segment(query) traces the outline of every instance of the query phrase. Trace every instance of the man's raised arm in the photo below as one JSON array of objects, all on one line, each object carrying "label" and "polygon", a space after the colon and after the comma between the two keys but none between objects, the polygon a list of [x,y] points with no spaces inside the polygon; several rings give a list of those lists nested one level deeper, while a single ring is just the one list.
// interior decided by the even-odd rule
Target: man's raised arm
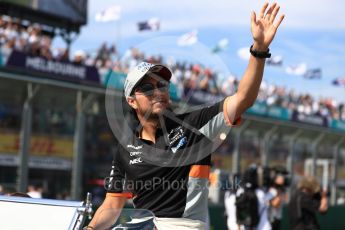
[{"label": "man's raised arm", "polygon": [[253,10],[251,17],[251,30],[253,38],[253,44],[251,48],[251,54],[247,68],[241,80],[236,94],[227,98],[226,103],[227,112],[232,122],[235,122],[247,109],[253,105],[258,95],[259,90],[263,75],[265,62],[265,58],[269,56],[269,46],[273,40],[279,26],[284,19],[284,15],[281,15],[277,21],[275,22],[280,7],[275,3],[268,8],[268,3],[265,3],[260,11],[259,18]]}]

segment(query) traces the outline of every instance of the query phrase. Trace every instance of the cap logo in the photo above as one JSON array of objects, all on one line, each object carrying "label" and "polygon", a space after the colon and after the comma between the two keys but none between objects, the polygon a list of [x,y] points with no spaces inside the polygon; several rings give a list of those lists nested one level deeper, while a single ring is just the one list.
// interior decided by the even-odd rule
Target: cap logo
[{"label": "cap logo", "polygon": [[140,63],[137,67],[137,70],[142,72],[146,72],[153,66],[154,66],[153,64],[145,62]]}]

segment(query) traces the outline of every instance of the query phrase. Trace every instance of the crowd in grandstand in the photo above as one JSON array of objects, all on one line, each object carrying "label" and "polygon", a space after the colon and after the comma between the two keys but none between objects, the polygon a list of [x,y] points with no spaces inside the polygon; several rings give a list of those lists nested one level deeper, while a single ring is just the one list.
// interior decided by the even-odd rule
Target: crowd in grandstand
[{"label": "crowd in grandstand", "polygon": [[343,103],[339,103],[335,100],[329,97],[325,97],[318,100],[314,98],[309,94],[299,94],[292,90],[288,90],[284,87],[274,86],[276,85],[270,85],[265,82],[263,82],[261,86],[260,92],[258,97],[258,101],[266,102],[269,105],[273,105],[282,107],[287,108],[291,110],[296,110],[300,113],[307,115],[312,115],[319,116],[341,120],[345,120],[345,108]]},{"label": "crowd in grandstand", "polygon": [[[325,97],[318,100],[314,98],[309,94],[298,94],[293,90],[289,90],[285,87],[277,86],[263,81],[259,92],[258,101],[263,102],[270,106],[278,106],[297,111],[306,115],[312,115],[319,116],[341,120],[345,120],[345,107],[343,103],[339,103],[335,100],[329,97]],[[218,73],[211,69],[198,64],[189,64],[185,62],[182,63],[173,61],[173,59],[169,59],[165,64],[173,71],[174,75],[171,80],[180,90],[181,94],[187,90],[185,89],[199,90],[216,95],[222,95],[224,96],[233,94],[237,89],[239,82],[235,76],[231,75],[225,78],[219,76],[223,73]],[[156,57],[150,56],[147,57],[137,49],[133,48],[127,52],[121,62],[116,63],[115,71],[126,71],[140,62],[144,60],[155,63],[162,63],[164,59],[160,56]]]},{"label": "crowd in grandstand", "polygon": [[27,21],[21,21],[20,19],[3,16],[0,19],[0,44],[2,53],[5,57],[9,55],[13,49],[25,52],[29,54],[43,57],[48,60],[61,61],[70,61],[76,64],[90,65],[94,65],[99,68],[110,67],[109,62],[113,57],[111,56],[116,53],[115,46],[108,47],[104,43],[98,51],[96,56],[91,58],[91,56],[82,50],[78,50],[72,56],[69,52],[69,48],[58,48],[52,47],[54,36],[42,29],[42,26],[38,24],[32,24]]},{"label": "crowd in grandstand", "polygon": [[[219,96],[231,95],[236,91],[239,82],[235,76],[231,75],[227,77],[219,77],[223,73],[218,73],[214,70],[196,63],[178,62],[171,59],[164,60],[162,56],[148,56],[136,48],[131,48],[120,59],[115,45],[109,46],[104,42],[96,53],[92,54],[82,50],[75,51],[74,55],[70,55],[68,48],[52,48],[52,42],[53,38],[43,32],[40,25],[27,23],[25,25],[18,19],[13,19],[7,16],[4,16],[0,18],[0,40],[1,52],[4,57],[8,56],[13,49],[19,50],[34,55],[38,55],[50,60],[61,61],[70,61],[77,64],[97,66],[102,76],[110,70],[126,73],[131,67],[144,60],[155,63],[163,63],[169,66],[173,71],[174,75],[171,82],[176,85],[182,100],[184,95],[192,90],[192,92],[196,90]],[[284,87],[274,85],[263,82],[261,86],[258,101],[263,102],[270,106],[278,106],[292,110],[296,110],[300,113],[308,115],[313,115],[340,120],[345,120],[345,107],[343,103],[339,103],[335,100],[328,97],[317,99],[308,94],[299,94]]]},{"label": "crowd in grandstand", "polygon": [[14,49],[26,52],[35,55],[41,56],[49,60],[66,61],[69,59],[68,49],[55,49],[54,52],[51,46],[53,38],[49,35],[43,32],[40,25],[36,24],[25,23],[18,19],[11,18],[11,17],[4,16],[0,18],[0,42],[3,55],[7,56]]}]

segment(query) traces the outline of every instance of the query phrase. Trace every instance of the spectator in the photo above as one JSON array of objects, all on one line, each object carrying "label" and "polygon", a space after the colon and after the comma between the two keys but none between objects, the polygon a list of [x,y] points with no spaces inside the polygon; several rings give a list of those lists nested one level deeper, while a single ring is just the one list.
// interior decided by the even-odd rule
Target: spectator
[{"label": "spectator", "polygon": [[31,185],[28,186],[28,191],[27,193],[30,197],[35,198],[42,198],[42,188],[41,188],[36,185],[31,184]]},{"label": "spectator", "polygon": [[198,88],[205,92],[208,92],[213,94],[217,94],[218,92],[218,91],[215,80],[215,75],[209,68],[205,68],[207,69],[204,69],[202,77],[199,83],[199,87]]},{"label": "spectator", "polygon": [[274,183],[269,190],[269,193],[273,195],[273,197],[270,202],[269,217],[271,223],[272,229],[273,230],[279,230],[280,228],[282,217],[282,211],[283,205],[285,201],[285,189],[284,187],[285,183],[285,179],[283,175],[278,174],[274,179]]},{"label": "spectator", "polygon": [[73,62],[78,65],[83,65],[85,61],[86,55],[84,51],[83,50],[79,50],[75,52]]},{"label": "spectator", "polygon": [[259,183],[258,172],[256,165],[251,165],[245,172],[243,176],[241,184],[241,188],[236,191],[236,193],[227,192],[225,196],[225,204],[227,216],[227,224],[229,230],[248,229],[267,230],[271,230],[271,225],[268,218],[268,212],[270,203],[274,196],[270,191],[266,193],[259,187]]},{"label": "spectator", "polygon": [[298,184],[297,191],[292,195],[289,205],[290,229],[295,230],[315,229],[316,230],[320,228],[316,215],[318,213],[326,213],[328,208],[328,204],[327,195],[326,191],[322,191],[319,183],[315,177],[308,176],[301,179]]}]

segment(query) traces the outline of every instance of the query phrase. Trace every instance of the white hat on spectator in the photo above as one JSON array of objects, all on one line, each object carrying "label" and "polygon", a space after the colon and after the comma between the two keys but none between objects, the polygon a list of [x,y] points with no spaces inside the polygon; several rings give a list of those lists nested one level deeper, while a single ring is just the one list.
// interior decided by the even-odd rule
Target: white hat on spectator
[{"label": "white hat on spectator", "polygon": [[74,54],[75,57],[85,57],[86,55],[85,51],[81,50],[77,50]]},{"label": "white hat on spectator", "polygon": [[35,23],[31,26],[35,29],[39,29],[40,31],[41,27],[38,23]]},{"label": "white hat on spectator", "polygon": [[141,62],[130,71],[127,75],[124,85],[124,93],[126,98],[128,98],[132,93],[132,92],[135,87],[145,76],[146,75],[151,73],[154,78],[155,75],[164,79],[168,81],[170,81],[172,74],[172,72],[166,67],[162,65],[158,64],[154,64],[146,62]]}]

